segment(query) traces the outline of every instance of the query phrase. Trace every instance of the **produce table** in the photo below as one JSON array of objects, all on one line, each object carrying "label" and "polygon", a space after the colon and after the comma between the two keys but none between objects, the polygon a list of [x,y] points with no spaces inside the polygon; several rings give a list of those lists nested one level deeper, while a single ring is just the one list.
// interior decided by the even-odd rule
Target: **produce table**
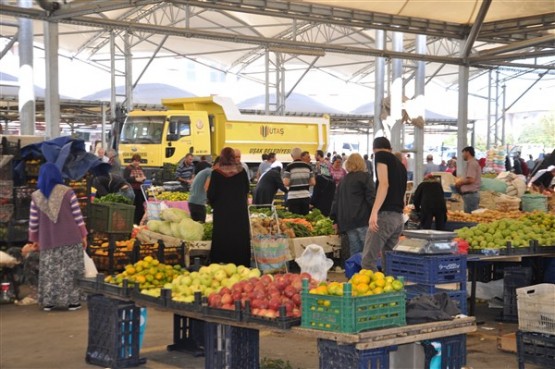
[{"label": "produce table", "polygon": [[478,270],[478,263],[483,261],[500,262],[522,262],[523,258],[536,257],[555,257],[555,253],[551,252],[539,252],[535,253],[512,255],[492,255],[470,254],[467,255],[467,262],[472,270],[469,310],[469,315],[473,316],[475,312],[476,298],[476,286]]},{"label": "produce table", "polygon": [[[207,316],[199,311],[191,311],[173,307],[163,306],[147,296],[138,296],[133,294],[129,297],[122,295],[121,290],[112,286],[105,288],[99,286],[95,279],[80,279],[80,284],[82,291],[91,294],[101,294],[108,298],[123,301],[132,301],[141,306],[151,307],[174,314],[174,322],[179,322],[185,319],[194,319],[206,323],[205,332],[207,342],[214,342],[216,335],[220,341],[222,334],[226,341],[224,345],[219,347],[225,347],[224,355],[215,348],[221,341],[205,347],[206,369],[224,368],[223,364],[244,368],[259,368],[259,330],[277,330],[294,334],[317,338],[319,346],[324,351],[326,342],[331,342],[342,349],[349,346],[354,354],[363,353],[360,357],[360,361],[369,359],[365,355],[370,352],[379,352],[387,362],[389,352],[394,350],[397,345],[460,335],[476,331],[475,319],[471,317],[452,320],[367,331],[356,334],[339,333],[296,327],[286,330],[282,330],[253,322],[235,321],[223,318]],[[174,325],[174,345],[168,346],[169,349],[179,345],[184,346],[183,333],[175,330],[186,330],[182,323]],[[329,349],[327,354],[320,353],[320,368],[329,368],[329,364],[322,355],[329,355]],[[121,326],[117,324],[113,329],[119,330]],[[138,351],[134,354],[138,357]]]}]

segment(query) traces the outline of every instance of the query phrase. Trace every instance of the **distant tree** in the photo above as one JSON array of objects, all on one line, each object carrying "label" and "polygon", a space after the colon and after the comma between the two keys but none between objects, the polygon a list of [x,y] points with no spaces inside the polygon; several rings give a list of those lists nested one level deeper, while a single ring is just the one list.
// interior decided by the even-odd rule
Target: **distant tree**
[{"label": "distant tree", "polygon": [[550,113],[545,115],[541,118],[539,122],[527,124],[522,133],[519,137],[518,141],[519,143],[540,144],[544,145],[546,147],[555,147],[555,112]]}]

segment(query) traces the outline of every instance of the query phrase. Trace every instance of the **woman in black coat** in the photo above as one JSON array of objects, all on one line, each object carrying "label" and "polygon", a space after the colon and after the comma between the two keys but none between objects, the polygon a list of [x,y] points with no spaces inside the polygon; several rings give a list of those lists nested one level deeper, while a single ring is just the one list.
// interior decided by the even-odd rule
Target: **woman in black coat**
[{"label": "woman in black coat", "polygon": [[248,194],[250,189],[248,177],[240,162],[236,161],[234,149],[227,147],[222,150],[219,163],[212,172],[206,198],[213,209],[213,230],[210,257],[211,263],[233,263],[250,267],[251,259],[249,221],[247,203]]},{"label": "woman in black coat", "polygon": [[436,179],[435,177],[429,176],[418,186],[414,194],[413,201],[415,211],[420,213],[420,229],[432,229],[432,221],[435,220],[435,230],[444,230],[447,219],[447,211],[444,193],[441,183],[441,179]]}]

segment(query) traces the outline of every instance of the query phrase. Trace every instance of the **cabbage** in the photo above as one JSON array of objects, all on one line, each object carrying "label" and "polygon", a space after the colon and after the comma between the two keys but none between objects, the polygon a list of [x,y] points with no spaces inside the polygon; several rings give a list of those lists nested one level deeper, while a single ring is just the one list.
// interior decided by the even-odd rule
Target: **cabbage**
[{"label": "cabbage", "polygon": [[149,220],[147,223],[147,228],[152,231],[154,232],[158,232],[160,226],[163,222],[164,221],[156,220]]},{"label": "cabbage", "polygon": [[167,208],[160,211],[160,218],[164,220],[173,222],[178,223],[184,219],[189,218],[190,218],[190,215],[184,210],[176,208]]},{"label": "cabbage", "polygon": [[171,222],[165,221],[161,223],[158,229],[158,232],[162,234],[170,236],[172,235]]},{"label": "cabbage", "polygon": [[196,222],[189,218],[187,218],[182,220],[179,224],[179,228],[181,236],[180,238],[186,241],[198,241],[202,240],[204,233],[204,228],[203,224]]}]

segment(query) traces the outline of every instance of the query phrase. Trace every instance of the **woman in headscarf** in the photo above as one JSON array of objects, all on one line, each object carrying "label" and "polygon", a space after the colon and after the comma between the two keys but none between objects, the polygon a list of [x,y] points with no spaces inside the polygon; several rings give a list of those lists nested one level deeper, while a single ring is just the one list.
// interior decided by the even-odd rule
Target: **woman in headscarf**
[{"label": "woman in headscarf", "polygon": [[272,204],[277,191],[280,190],[287,194],[287,189],[284,185],[281,175],[281,171],[283,167],[281,162],[277,161],[271,164],[270,169],[263,173],[260,177],[254,192],[253,204],[261,205],[262,204]]},{"label": "woman in headscarf", "polygon": [[39,304],[46,312],[56,308],[67,308],[71,310],[77,310],[81,308],[80,301],[80,291],[77,285],[77,278],[81,277],[84,271],[83,250],[87,244],[87,231],[77,199],[72,189],[64,185],[61,173],[57,166],[51,163],[46,163],[40,167],[38,182],[38,190],[32,193],[29,223],[29,240],[34,243],[38,243],[40,253],[38,290]]},{"label": "woman in headscarf", "polygon": [[249,267],[251,259],[249,225],[247,202],[249,190],[249,182],[248,177],[240,162],[236,160],[234,149],[227,147],[221,151],[219,164],[211,173],[210,182],[207,193],[207,199],[213,210],[213,230],[210,254],[210,261],[214,263],[232,263]]}]

